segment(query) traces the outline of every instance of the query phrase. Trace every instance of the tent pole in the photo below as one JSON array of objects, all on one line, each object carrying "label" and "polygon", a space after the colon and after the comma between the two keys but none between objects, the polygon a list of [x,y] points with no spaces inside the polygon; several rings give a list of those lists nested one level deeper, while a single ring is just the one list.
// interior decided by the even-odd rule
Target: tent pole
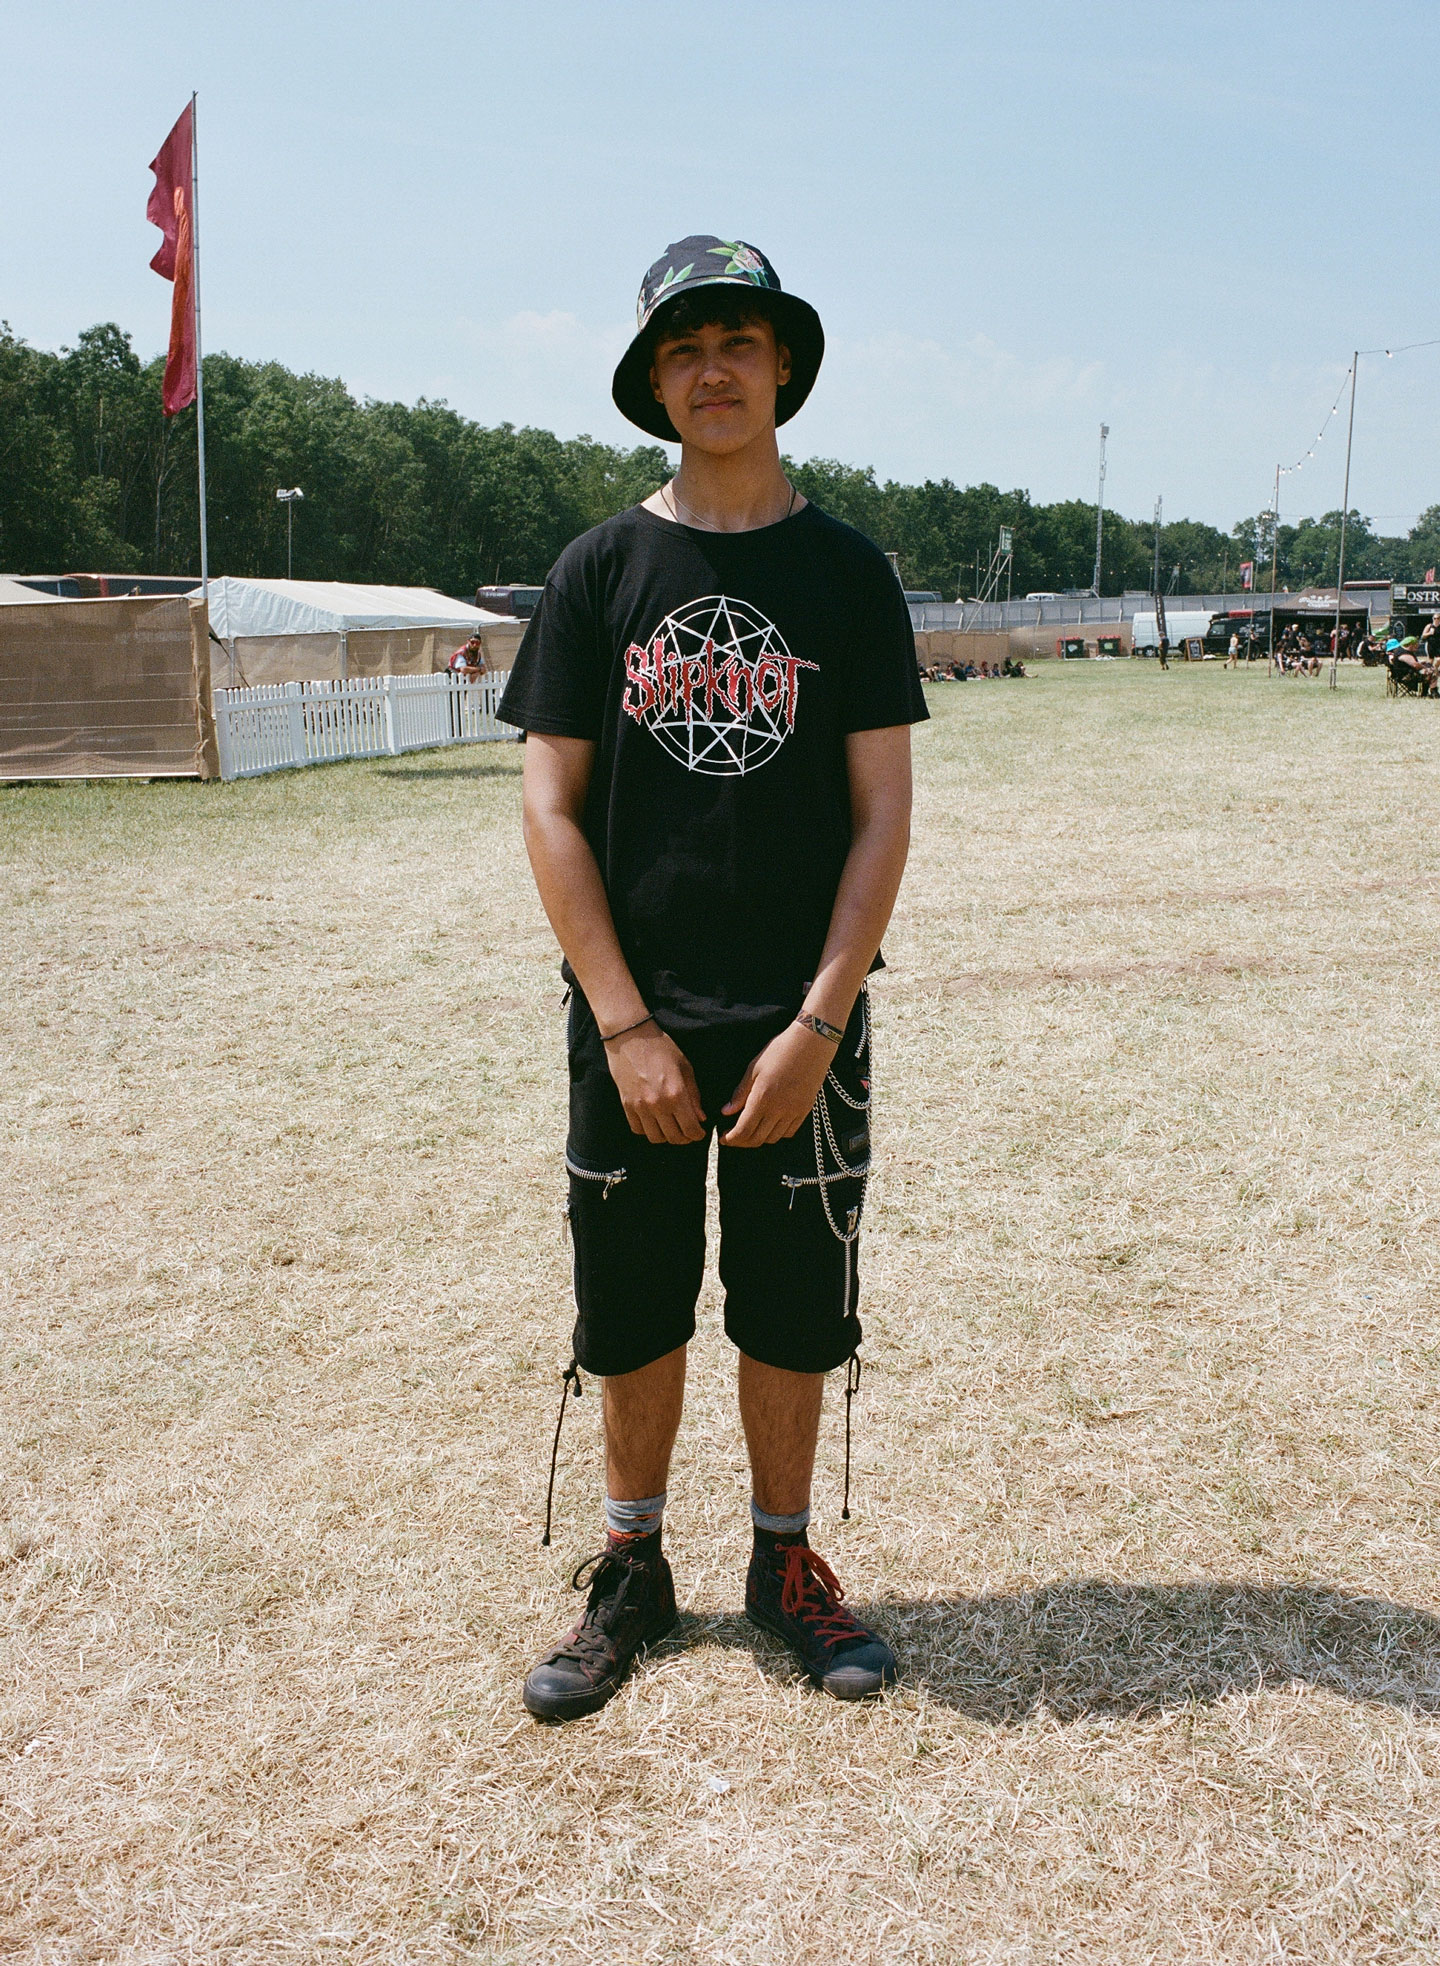
[{"label": "tent pole", "polygon": [[201,329],[200,274],[198,222],[198,166],[197,93],[192,91],[192,200],[191,229],[195,348],[196,356],[198,482],[199,490],[199,527],[202,597],[208,605],[208,548],[203,373]]}]

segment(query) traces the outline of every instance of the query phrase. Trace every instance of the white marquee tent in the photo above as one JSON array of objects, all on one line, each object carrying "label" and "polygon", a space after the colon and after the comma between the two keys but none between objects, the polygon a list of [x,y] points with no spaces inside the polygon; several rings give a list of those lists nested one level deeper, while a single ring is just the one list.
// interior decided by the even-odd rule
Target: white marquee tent
[{"label": "white marquee tent", "polygon": [[288,580],[267,581],[227,578],[210,582],[210,606],[212,678],[216,688],[302,680],[336,680],[367,676],[433,673],[444,669],[453,650],[476,628],[481,629],[491,669],[508,669],[521,627],[512,618],[487,612],[429,589]]},{"label": "white marquee tent", "polygon": [[25,605],[42,604],[57,600],[56,596],[36,590],[9,576],[0,575],[0,605]]}]

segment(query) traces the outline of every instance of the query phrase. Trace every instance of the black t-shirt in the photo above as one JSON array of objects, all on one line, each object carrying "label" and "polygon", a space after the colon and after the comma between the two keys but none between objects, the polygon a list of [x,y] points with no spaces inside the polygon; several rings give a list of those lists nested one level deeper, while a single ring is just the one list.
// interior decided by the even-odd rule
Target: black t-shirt
[{"label": "black t-shirt", "polygon": [[848,733],[926,719],[907,604],[889,562],[864,536],[809,505],[779,524],[741,533],[718,533],[683,527],[636,506],[583,535],[560,556],[520,646],[498,715],[527,731],[590,740],[598,746],[583,823],[604,881],[622,950],[648,1005],[671,1032],[771,1024],[796,1010],[818,964],[851,834],[844,740]]}]

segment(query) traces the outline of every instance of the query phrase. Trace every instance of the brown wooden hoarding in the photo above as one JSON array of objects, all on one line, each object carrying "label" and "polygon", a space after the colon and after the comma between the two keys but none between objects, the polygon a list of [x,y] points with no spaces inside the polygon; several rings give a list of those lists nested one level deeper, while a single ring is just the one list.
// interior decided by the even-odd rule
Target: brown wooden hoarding
[{"label": "brown wooden hoarding", "polygon": [[204,603],[182,597],[147,597],[0,606],[0,779],[49,779],[117,776],[214,778],[219,771],[211,697],[207,615]]}]

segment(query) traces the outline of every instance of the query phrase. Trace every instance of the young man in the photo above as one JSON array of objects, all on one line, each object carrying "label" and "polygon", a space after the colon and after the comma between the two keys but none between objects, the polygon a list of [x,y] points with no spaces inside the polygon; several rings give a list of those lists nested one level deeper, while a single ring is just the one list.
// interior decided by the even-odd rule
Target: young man
[{"label": "young man", "polygon": [[671,246],[641,285],[638,332],[613,377],[616,405],[646,433],[682,445],[678,474],[652,498],[581,537],[558,560],[518,654],[499,714],[528,732],[523,801],[526,848],[570,981],[568,1178],[576,1295],[575,1364],[604,1379],[607,1546],[589,1565],[589,1602],[579,1625],[530,1672],[523,1701],[536,1716],[562,1720],[597,1710],[677,1615],[660,1529],[703,1263],[708,1141],[716,1133],[726,1334],[739,1349],[739,1405],[752,1468],[754,1544],[745,1597],[750,1618],[790,1644],[814,1682],[842,1699],[872,1694],[895,1677],[890,1648],[846,1611],[833,1573],[808,1544],[810,1489],[825,1373],[854,1359],[860,1340],[856,1251],[869,1157],[869,1021],[865,990],[905,867],[910,809],[909,725],[925,717],[907,605],[881,551],[801,498],[781,469],[776,428],[804,404],[821,362],[824,335],[814,309],[783,290],[766,258],[744,243],[696,235]]},{"label": "young man", "polygon": [[466,680],[475,681],[486,673],[487,665],[480,632],[477,628],[464,643],[451,654],[448,666],[452,673]]}]

